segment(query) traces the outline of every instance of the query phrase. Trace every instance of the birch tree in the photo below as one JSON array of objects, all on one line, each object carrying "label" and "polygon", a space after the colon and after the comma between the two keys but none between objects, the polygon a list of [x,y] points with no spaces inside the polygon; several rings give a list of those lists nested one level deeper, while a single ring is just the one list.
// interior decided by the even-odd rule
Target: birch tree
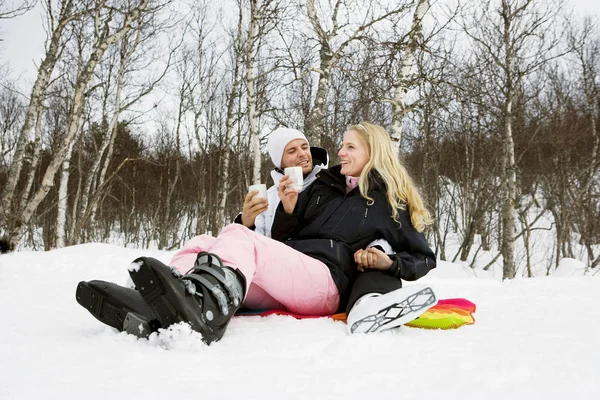
[{"label": "birch tree", "polygon": [[[215,136],[207,122],[210,106],[218,97],[219,84],[223,79],[219,66],[224,50],[218,50],[218,44],[223,38],[216,39],[214,18],[209,9],[209,2],[203,1],[192,5],[189,13],[190,17],[186,27],[188,41],[183,45],[176,71],[182,84],[181,99],[186,102],[186,112],[191,113],[191,133],[190,142],[196,141],[196,146],[189,146],[189,159],[197,159],[205,156]],[[217,179],[218,188],[213,188],[213,184],[203,185],[207,176],[211,179],[214,174],[205,170],[206,174],[197,174],[194,168],[191,172],[196,176],[197,200],[192,209],[194,209],[196,230],[189,233],[205,233],[199,230],[208,225],[204,222],[212,218],[205,218],[204,212],[207,208],[205,202],[210,203],[210,192],[219,190],[221,184],[228,185],[227,179]],[[219,216],[219,206],[214,212]],[[215,227],[211,225],[210,230],[215,231]]]},{"label": "birch tree", "polygon": [[259,77],[257,73],[261,55],[261,49],[269,33],[273,28],[277,22],[278,15],[281,13],[281,1],[277,0],[249,0],[250,9],[246,43],[245,50],[245,62],[246,74],[245,78],[247,103],[247,110],[251,148],[253,155],[252,183],[260,183],[261,158],[259,134],[258,129],[258,108],[257,80]]},{"label": "birch tree", "polygon": [[[1,207],[0,214],[8,231],[18,229],[25,221],[19,220],[18,211],[24,208],[22,204],[18,204],[17,208],[13,210],[13,204],[18,194],[16,189],[25,157],[25,149],[29,139],[31,130],[35,123],[36,116],[41,115],[42,103],[57,61],[65,45],[63,38],[67,26],[73,21],[83,17],[88,10],[76,7],[77,2],[70,0],[62,1],[56,13],[53,9],[51,0],[46,0],[44,3],[47,16],[48,36],[45,46],[45,54],[37,72],[37,76],[33,86],[24,118],[17,140],[12,162],[9,169],[7,181],[3,188],[1,195]],[[12,234],[12,245],[16,245],[16,235]]]},{"label": "birch tree", "polygon": [[[231,89],[228,95],[227,106],[225,129],[225,135],[222,167],[221,172],[222,176],[219,180],[220,185],[218,207],[216,220],[220,223],[225,222],[225,210],[227,203],[228,195],[230,188],[230,178],[229,174],[230,158],[232,153],[231,148],[231,142],[233,135],[234,125],[236,116],[235,111],[235,106],[239,96],[240,88],[242,81],[241,77],[243,57],[244,53],[243,48],[242,32],[243,26],[243,15],[240,7],[238,17],[238,22],[236,32],[232,39],[232,44],[234,64],[233,69]],[[256,162],[253,171],[253,180],[255,177]],[[254,151],[254,160],[257,156],[256,151]],[[260,160],[260,151],[257,158]],[[253,142],[256,147],[256,142]]]},{"label": "birch tree", "polygon": [[516,207],[518,202],[517,167],[515,160],[515,146],[513,134],[514,102],[517,96],[526,96],[527,79],[558,55],[559,41],[555,29],[560,4],[556,3],[541,5],[533,0],[488,0],[477,6],[470,26],[465,26],[465,32],[472,41],[478,62],[485,67],[484,78],[492,81],[496,91],[490,94],[489,102],[497,108],[501,123],[502,153],[502,162],[501,219],[502,223],[501,248],[503,259],[503,279],[513,279],[516,273],[515,252]]},{"label": "birch tree", "polygon": [[[307,13],[309,21],[317,42],[319,56],[318,67],[312,70],[317,74],[318,78],[315,100],[304,129],[313,145],[320,146],[326,134],[327,98],[331,84],[331,76],[334,69],[338,68],[341,58],[345,56],[345,52],[351,44],[365,38],[371,29],[385,21],[390,22],[393,17],[401,15],[409,9],[410,2],[402,2],[393,8],[389,10],[378,3],[371,2],[366,8],[361,8],[360,4],[349,0],[337,0],[331,7],[331,16],[326,20],[318,11],[319,7],[314,0],[307,0]],[[357,23],[351,23],[347,20],[349,15],[359,15]]]},{"label": "birch tree", "polygon": [[399,79],[393,88],[393,98],[388,100],[392,105],[392,121],[389,128],[389,132],[395,152],[399,155],[401,146],[403,121],[407,111],[406,102],[406,98],[412,78],[412,73],[423,32],[423,19],[430,7],[430,0],[418,0],[414,11],[411,29],[408,36],[408,41],[404,49],[401,62]]},{"label": "birch tree", "polygon": [[15,224],[10,228],[9,241],[15,245],[38,207],[54,184],[54,178],[59,168],[66,156],[70,145],[78,131],[88,84],[99,61],[110,46],[117,42],[130,30],[132,25],[148,7],[149,0],[140,0],[130,5],[115,4],[104,1],[96,5],[91,14],[80,11],[73,14],[73,3],[68,0],[60,4],[68,8],[62,8],[56,23],[53,14],[49,13],[53,36],[45,58],[40,67],[23,128],[19,139],[21,144],[20,153],[13,164],[18,166],[11,166],[11,173],[15,173],[16,177],[11,177],[3,195],[3,205],[5,210],[12,210],[13,195],[23,161],[24,145],[36,112],[39,108],[58,55],[63,33],[68,23],[78,17],[89,16],[93,29],[93,41],[83,67],[76,80],[72,96],[68,120],[64,137],[49,163],[43,175],[41,184],[37,191],[30,196],[24,196],[20,199]]},{"label": "birch tree", "polygon": [[[66,235],[67,225],[68,189],[70,174],[71,157],[73,152],[74,145],[76,141],[74,139],[69,145],[60,170],[57,205],[56,234],[56,248],[63,248],[67,243],[67,239]],[[84,65],[85,34],[84,25],[84,21],[80,20],[73,24],[73,31],[75,39],[74,47],[76,50],[76,54],[64,61],[66,70],[63,76],[67,77],[70,75],[78,76]],[[64,94],[65,99],[69,98],[69,91],[65,87]],[[77,135],[81,135],[81,125],[78,130]],[[71,59],[76,60],[74,66]],[[73,69],[74,73],[69,72]],[[67,99],[64,103],[68,103]]]},{"label": "birch tree", "polygon": [[96,193],[106,185],[109,167],[113,162],[113,155],[115,143],[119,129],[119,120],[124,117],[124,113],[129,110],[152,91],[161,82],[170,66],[173,49],[161,55],[166,56],[163,67],[142,78],[136,78],[136,75],[143,75],[143,71],[150,65],[157,61],[156,46],[153,42],[164,28],[155,19],[156,8],[150,13],[142,14],[132,27],[115,46],[109,49],[111,57],[107,60],[106,71],[100,84],[104,88],[102,103],[102,124],[105,129],[105,133],[91,168],[85,173],[86,177],[81,193],[81,199],[77,204],[76,217],[72,221],[70,233],[70,244],[77,243],[85,224],[89,221],[93,223],[96,218],[97,208],[106,193]]},{"label": "birch tree", "polygon": [[[597,122],[600,115],[600,31],[597,18],[586,17],[583,21],[581,28],[571,27],[568,33],[569,40],[575,57],[573,72],[577,78],[575,82],[582,96],[581,100],[591,138],[591,149],[584,164],[587,166],[579,175],[577,187],[574,191],[569,206],[565,207],[566,218],[568,222],[572,213],[579,213],[581,242],[586,246],[588,259],[588,267],[593,268],[600,264],[600,254],[595,257],[594,252],[595,237],[588,232],[595,232],[592,226],[596,225],[596,213],[592,210],[597,210],[598,205],[593,194],[600,192],[600,182],[598,175],[600,168],[600,132],[597,126]],[[562,241],[570,238],[558,238]],[[592,211],[586,213],[586,209]],[[556,261],[558,267],[558,256]]]}]

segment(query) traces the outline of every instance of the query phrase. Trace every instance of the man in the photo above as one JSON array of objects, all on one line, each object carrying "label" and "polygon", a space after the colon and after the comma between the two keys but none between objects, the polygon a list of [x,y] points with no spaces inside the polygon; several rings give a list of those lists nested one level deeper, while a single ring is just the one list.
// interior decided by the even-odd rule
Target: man
[{"label": "man", "polygon": [[317,174],[320,170],[328,167],[328,154],[325,149],[317,147],[310,147],[307,139],[303,133],[297,130],[288,128],[279,128],[271,133],[267,145],[267,149],[275,167],[270,173],[274,183],[267,191],[267,199],[259,198],[252,198],[256,192],[248,193],[245,198],[242,213],[236,217],[235,222],[242,224],[260,234],[271,237],[271,228],[276,210],[280,200],[277,191],[278,183],[284,175],[284,169],[288,167],[301,166],[304,178],[302,191],[314,182]]}]

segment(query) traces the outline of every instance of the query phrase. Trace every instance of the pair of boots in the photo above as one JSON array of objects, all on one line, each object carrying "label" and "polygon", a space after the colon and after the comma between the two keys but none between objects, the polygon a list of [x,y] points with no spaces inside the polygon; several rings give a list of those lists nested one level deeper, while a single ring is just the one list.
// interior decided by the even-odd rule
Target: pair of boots
[{"label": "pair of boots", "polygon": [[135,289],[126,288],[109,282],[99,281],[80,282],[77,287],[76,298],[79,304],[85,308],[97,319],[110,326],[145,339],[153,332],[179,322],[188,322],[194,330],[202,334],[204,342],[208,344],[221,339],[229,322],[243,301],[245,289],[245,278],[241,273],[223,265],[219,257],[213,253],[201,252],[198,256],[194,267],[184,275],[153,258],[142,257],[135,260],[129,270],[129,274],[135,285]]}]

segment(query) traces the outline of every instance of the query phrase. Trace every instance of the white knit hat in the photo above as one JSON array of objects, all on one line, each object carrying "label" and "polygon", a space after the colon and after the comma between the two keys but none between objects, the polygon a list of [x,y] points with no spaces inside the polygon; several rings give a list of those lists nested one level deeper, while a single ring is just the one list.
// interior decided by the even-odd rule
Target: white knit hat
[{"label": "white knit hat", "polygon": [[284,150],[288,143],[297,139],[302,139],[308,143],[309,143],[305,135],[301,132],[295,129],[285,128],[279,128],[270,133],[267,145],[267,150],[274,164],[277,168],[281,168],[281,163]]}]

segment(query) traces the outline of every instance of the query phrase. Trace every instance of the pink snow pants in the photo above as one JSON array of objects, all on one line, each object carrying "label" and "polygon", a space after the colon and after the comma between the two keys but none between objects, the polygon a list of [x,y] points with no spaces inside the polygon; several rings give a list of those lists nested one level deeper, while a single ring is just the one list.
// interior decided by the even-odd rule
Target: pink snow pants
[{"label": "pink snow pants", "polygon": [[243,305],[251,309],[284,309],[294,313],[309,315],[325,315],[334,313],[338,309],[339,297],[337,288],[331,276],[329,269],[323,262],[301,253],[282,243],[262,235],[258,234],[242,225],[233,223],[225,227],[216,238],[206,234],[197,236],[190,240],[173,257],[170,264],[184,274],[192,268],[200,251],[207,251],[218,255],[222,260],[224,265],[240,271],[246,277],[246,295]]}]

